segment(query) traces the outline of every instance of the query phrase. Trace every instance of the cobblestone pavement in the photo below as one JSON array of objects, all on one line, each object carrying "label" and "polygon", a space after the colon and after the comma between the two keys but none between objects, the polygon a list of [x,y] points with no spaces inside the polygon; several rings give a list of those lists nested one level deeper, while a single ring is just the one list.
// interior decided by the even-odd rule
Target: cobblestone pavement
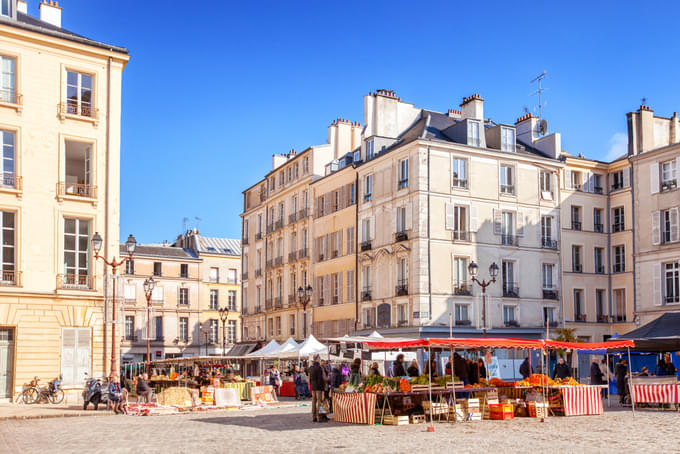
[{"label": "cobblestone pavement", "polygon": [[244,411],[237,410],[211,413],[148,417],[106,416],[27,420],[8,420],[0,422],[0,453],[182,453],[186,452],[217,453],[358,453],[452,452],[461,453],[613,453],[680,452],[680,448],[674,440],[680,416],[677,412],[645,411],[633,416],[630,411],[611,411],[602,416],[550,418],[543,423],[536,419],[520,418],[510,421],[487,421],[453,424],[443,423],[435,424],[435,432],[427,433],[425,425],[394,426],[366,426],[335,423],[312,423],[308,407]]},{"label": "cobblestone pavement", "polygon": [[78,416],[89,416],[113,414],[113,412],[107,411],[103,404],[99,409],[96,413],[90,405],[88,410],[84,411],[81,405],[63,405],[41,404],[26,405],[14,404],[0,404],[0,424],[3,420],[12,419],[23,419],[48,418]]}]

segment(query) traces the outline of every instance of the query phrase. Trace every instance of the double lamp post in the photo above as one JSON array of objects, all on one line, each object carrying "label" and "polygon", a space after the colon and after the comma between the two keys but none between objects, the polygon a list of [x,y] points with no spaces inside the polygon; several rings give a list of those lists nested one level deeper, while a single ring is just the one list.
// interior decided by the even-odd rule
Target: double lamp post
[{"label": "double lamp post", "polygon": [[499,270],[498,266],[494,261],[489,267],[489,274],[491,278],[489,281],[483,280],[478,280],[476,276],[477,276],[479,266],[473,261],[468,265],[468,271],[471,276],[471,280],[479,285],[482,289],[482,327],[483,335],[485,338],[487,333],[486,314],[486,288],[493,283],[495,283]]}]

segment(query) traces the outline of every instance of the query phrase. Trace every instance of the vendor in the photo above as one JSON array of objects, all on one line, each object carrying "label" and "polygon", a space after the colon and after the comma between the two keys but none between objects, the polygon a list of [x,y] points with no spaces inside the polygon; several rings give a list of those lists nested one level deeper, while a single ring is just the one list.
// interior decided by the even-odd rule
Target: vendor
[{"label": "vendor", "polygon": [[560,379],[565,379],[572,376],[572,372],[570,367],[566,364],[564,358],[560,357],[558,360],[558,364],[555,367],[553,371],[552,377],[553,381],[556,377]]},{"label": "vendor", "polygon": [[425,367],[423,373],[424,374],[429,376],[431,372],[431,378],[435,378],[438,376],[437,371],[436,359],[431,359],[425,363]]},{"label": "vendor", "polygon": [[418,365],[416,360],[413,360],[407,370],[407,373],[409,377],[417,377],[419,376],[419,372]]},{"label": "vendor", "polygon": [[369,371],[369,375],[381,376],[380,369],[379,371],[379,366],[377,362],[374,362],[371,366]]},{"label": "vendor", "polygon": [[404,366],[404,354],[400,353],[401,354],[398,354],[396,359],[393,364],[393,370],[392,368],[393,376],[394,377],[402,377],[407,375]]},{"label": "vendor", "polygon": [[350,368],[349,384],[355,387],[359,386],[361,383],[361,358],[356,358],[353,362]]}]

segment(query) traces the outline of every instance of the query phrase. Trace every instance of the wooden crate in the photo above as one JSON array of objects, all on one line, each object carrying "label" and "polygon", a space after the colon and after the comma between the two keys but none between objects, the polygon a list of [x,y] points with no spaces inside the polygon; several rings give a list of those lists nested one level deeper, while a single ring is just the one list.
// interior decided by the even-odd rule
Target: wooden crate
[{"label": "wooden crate", "polygon": [[383,425],[408,425],[409,423],[409,417],[407,416],[400,416],[386,415],[383,419]]},{"label": "wooden crate", "polygon": [[548,404],[535,402],[527,402],[528,408],[529,416],[535,418],[541,418],[547,416],[548,408]]},{"label": "wooden crate", "polygon": [[430,401],[423,401],[422,406],[426,413],[428,414],[431,412],[432,415],[443,415],[448,414],[449,408],[448,404],[444,403],[433,403]]},{"label": "wooden crate", "polygon": [[425,415],[417,415],[415,414],[410,416],[410,423],[413,424],[421,424],[426,423],[426,419]]}]

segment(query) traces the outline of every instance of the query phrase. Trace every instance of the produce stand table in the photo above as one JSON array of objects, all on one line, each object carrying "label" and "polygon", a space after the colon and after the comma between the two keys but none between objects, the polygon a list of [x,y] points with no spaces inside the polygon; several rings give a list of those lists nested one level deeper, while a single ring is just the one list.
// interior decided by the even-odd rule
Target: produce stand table
[{"label": "produce stand table", "polygon": [[634,383],[631,385],[632,391],[632,395],[635,403],[680,404],[680,384],[676,384],[666,383],[667,384],[654,383],[638,384]]},{"label": "produce stand table", "polygon": [[374,393],[354,393],[332,392],[333,414],[333,420],[340,422],[344,422],[358,424],[367,424],[372,425],[375,423],[377,395]]},{"label": "produce stand table", "polygon": [[179,380],[160,379],[162,380],[150,380],[149,385],[153,388],[155,393],[157,394],[163,389],[171,387],[184,387],[188,388],[197,389],[200,387],[199,383],[193,380],[183,379]]},{"label": "produce stand table", "polygon": [[549,407],[552,414],[561,416],[601,415],[603,411],[601,392],[601,386],[595,385],[589,385],[585,386],[552,386],[548,387],[548,395]]},{"label": "produce stand table", "polygon": [[239,390],[240,399],[248,401],[251,399],[251,388],[256,384],[250,381],[245,382],[232,382],[222,383],[220,387],[225,388],[233,388]]}]

